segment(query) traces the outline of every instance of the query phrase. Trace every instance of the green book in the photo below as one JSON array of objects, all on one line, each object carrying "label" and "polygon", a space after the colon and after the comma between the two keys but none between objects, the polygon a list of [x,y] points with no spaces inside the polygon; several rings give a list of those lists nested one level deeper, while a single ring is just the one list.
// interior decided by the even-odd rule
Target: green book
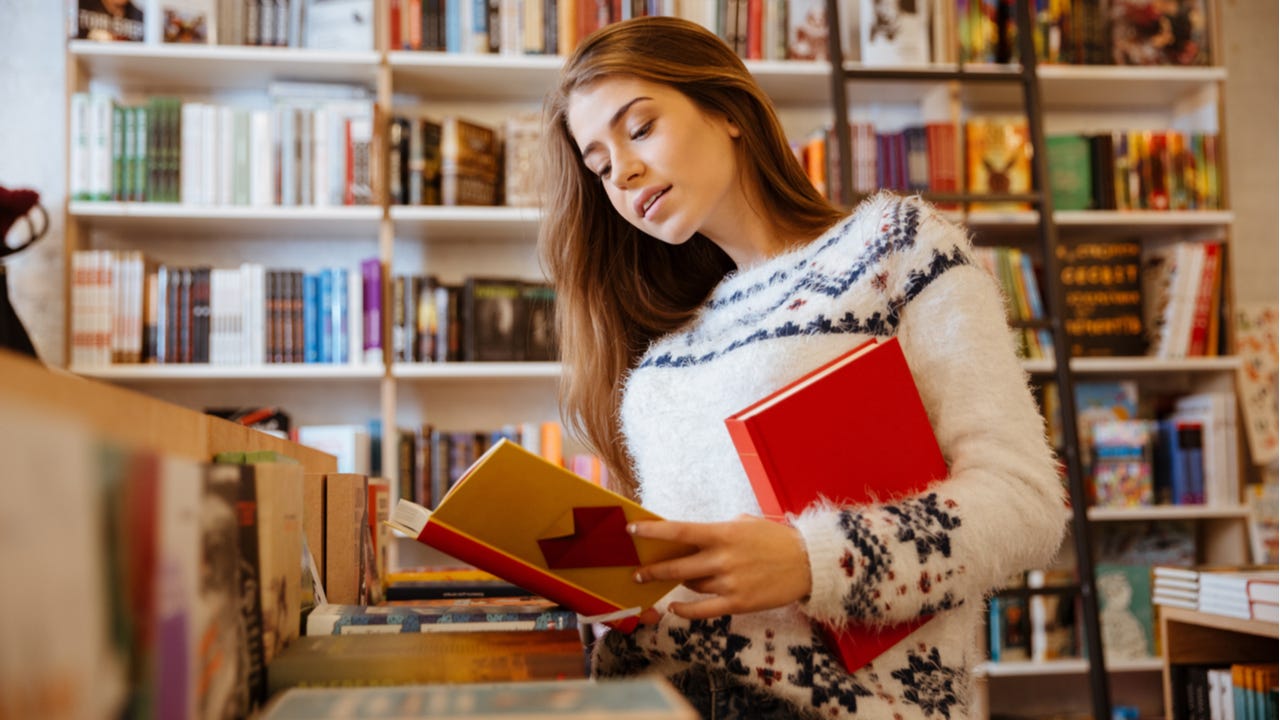
[{"label": "green book", "polygon": [[1080,135],[1047,136],[1046,145],[1049,185],[1055,210],[1084,210],[1093,209],[1093,197],[1090,142],[1088,138]]}]

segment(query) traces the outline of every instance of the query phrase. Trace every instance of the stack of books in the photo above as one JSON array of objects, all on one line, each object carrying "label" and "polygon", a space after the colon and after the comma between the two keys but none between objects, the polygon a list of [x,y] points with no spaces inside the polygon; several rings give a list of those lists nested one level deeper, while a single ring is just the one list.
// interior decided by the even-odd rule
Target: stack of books
[{"label": "stack of books", "polygon": [[1153,569],[1154,580],[1152,594],[1153,604],[1174,607],[1181,607],[1240,619],[1280,622],[1280,575],[1275,565],[1253,565],[1249,566],[1213,566],[1191,567],[1158,566]]}]

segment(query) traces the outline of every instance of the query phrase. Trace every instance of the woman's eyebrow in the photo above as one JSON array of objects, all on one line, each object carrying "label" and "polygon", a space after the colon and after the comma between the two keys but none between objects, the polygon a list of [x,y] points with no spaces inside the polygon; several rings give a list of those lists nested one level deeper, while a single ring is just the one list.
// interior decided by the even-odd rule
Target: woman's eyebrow
[{"label": "woman's eyebrow", "polygon": [[[652,98],[647,96],[638,96],[625,103],[614,113],[609,122],[609,127],[612,129],[626,114],[632,106],[639,102],[647,100],[652,100]],[[600,146],[599,142],[593,140],[582,149],[581,153],[584,157]]]}]

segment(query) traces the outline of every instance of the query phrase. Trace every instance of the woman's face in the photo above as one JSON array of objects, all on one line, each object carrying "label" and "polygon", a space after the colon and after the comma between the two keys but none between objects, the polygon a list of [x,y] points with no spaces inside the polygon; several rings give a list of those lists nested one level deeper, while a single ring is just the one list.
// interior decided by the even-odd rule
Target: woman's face
[{"label": "woman's face", "polygon": [[713,239],[732,236],[749,206],[742,188],[734,142],[741,130],[726,118],[709,115],[672,87],[627,76],[611,76],[578,90],[570,98],[567,117],[570,132],[580,151],[587,169],[599,177],[615,210],[641,231],[671,244],[681,244],[699,232]]}]

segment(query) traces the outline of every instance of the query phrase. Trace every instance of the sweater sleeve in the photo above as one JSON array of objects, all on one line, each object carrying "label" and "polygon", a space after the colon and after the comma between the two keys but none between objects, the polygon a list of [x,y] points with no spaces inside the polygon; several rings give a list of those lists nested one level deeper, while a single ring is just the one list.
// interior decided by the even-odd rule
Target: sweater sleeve
[{"label": "sweater sleeve", "polygon": [[934,274],[893,268],[900,312],[897,334],[951,473],[920,494],[865,507],[815,507],[792,519],[806,541],[813,581],[812,593],[800,609],[815,619],[838,625],[851,621],[874,625],[893,624],[954,607],[963,600],[982,597],[1010,575],[1048,563],[1060,544],[1065,527],[1064,494],[1044,427],[1008,330],[1000,291],[993,280],[971,260],[969,243],[964,231],[922,204],[916,246],[901,262],[914,267],[946,268]]}]

